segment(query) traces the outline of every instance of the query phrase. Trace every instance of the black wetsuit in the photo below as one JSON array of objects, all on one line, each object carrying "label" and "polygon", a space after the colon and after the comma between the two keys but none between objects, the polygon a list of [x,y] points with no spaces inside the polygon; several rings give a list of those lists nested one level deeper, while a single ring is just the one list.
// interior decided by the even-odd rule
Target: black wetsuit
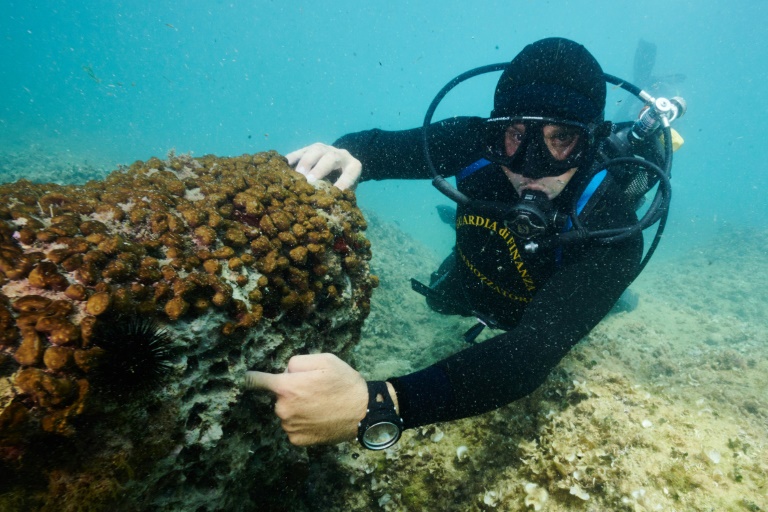
[{"label": "black wetsuit", "polygon": [[[457,210],[457,248],[432,283],[436,293],[430,300],[430,306],[444,313],[475,314],[493,320],[507,331],[414,373],[390,379],[396,389],[405,428],[480,414],[525,396],[538,388],[560,359],[607,314],[636,275],[642,254],[642,234],[616,245],[571,245],[533,254],[523,251],[524,241],[516,239],[500,220],[462,207]],[[514,201],[519,197],[499,165],[468,167],[478,160],[482,144],[480,118],[456,118],[435,124],[430,131],[430,148],[438,171],[445,176],[456,176],[459,190],[477,200]],[[420,129],[392,132],[373,130],[346,135],[334,143],[362,161],[365,180],[432,178],[423,156]],[[579,218],[591,230],[624,227],[637,221],[635,213],[609,175],[605,175]],[[594,173],[579,170],[552,204],[567,213],[576,198],[582,196]]]}]

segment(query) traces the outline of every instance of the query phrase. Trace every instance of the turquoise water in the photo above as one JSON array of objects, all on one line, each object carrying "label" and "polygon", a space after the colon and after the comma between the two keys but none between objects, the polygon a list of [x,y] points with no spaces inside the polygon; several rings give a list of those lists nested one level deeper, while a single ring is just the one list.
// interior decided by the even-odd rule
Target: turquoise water
[{"label": "turquoise water", "polygon": [[[585,44],[608,72],[631,79],[634,50],[640,37],[658,45],[656,74],[683,73],[687,78],[672,91],[687,98],[690,112],[676,125],[687,141],[674,168],[675,196],[668,235],[661,254],[717,234],[720,227],[738,224],[763,224],[768,210],[765,194],[768,182],[761,150],[768,106],[765,91],[768,51],[762,35],[768,12],[764,2],[606,2],[443,2],[266,2],[112,2],[108,1],[4,2],[0,10],[3,67],[0,71],[0,150],[33,145],[111,167],[169,151],[230,155],[273,149],[285,153],[314,141],[331,142],[347,132],[370,128],[399,129],[418,126],[433,95],[453,76],[478,65],[509,60],[527,43],[546,36],[565,36]],[[451,231],[440,224],[433,207],[445,201],[425,183],[362,184],[359,192],[363,207],[374,209],[442,252],[450,245]],[[452,93],[436,116],[488,113],[495,76],[462,86]],[[620,110],[614,102],[607,114]]]},{"label": "turquoise water", "polygon": [[[685,81],[664,87],[663,94],[684,96],[689,112],[674,125],[687,142],[674,158],[672,210],[666,234],[655,259],[636,286],[643,296],[638,317],[613,316],[597,330],[593,340],[608,373],[588,373],[603,396],[634,396],[635,387],[619,388],[613,373],[627,376],[657,361],[642,352],[680,350],[669,355],[687,370],[658,376],[656,368],[647,371],[649,384],[688,405],[715,397],[725,404],[741,394],[760,405],[760,381],[714,373],[691,377],[718,350],[733,347],[747,352],[758,373],[765,359],[757,347],[764,347],[764,236],[735,236],[743,226],[766,230],[768,207],[763,135],[768,132],[768,47],[765,43],[768,4],[759,0],[693,2],[551,1],[335,1],[293,2],[261,1],[111,2],[90,0],[21,2],[5,0],[0,6],[0,184],[11,177],[5,161],[35,170],[62,165],[109,169],[169,153],[236,155],[274,149],[284,154],[315,141],[330,143],[345,133],[372,128],[395,130],[419,126],[432,98],[449,79],[473,67],[510,60],[524,45],[543,37],[564,36],[586,45],[608,72],[632,80],[634,52],[640,39],[657,44],[656,75],[683,74]],[[434,206],[449,203],[426,182],[391,181],[359,185],[359,205],[396,224],[432,249],[436,258],[427,263],[410,250],[399,259],[384,251],[389,271],[402,286],[421,264],[423,279],[452,245],[453,230],[439,220]],[[410,339],[442,335],[430,324],[381,316],[369,323],[372,349],[363,345],[359,359],[379,365],[378,353]],[[490,110],[496,75],[464,83],[446,98],[435,119],[453,115],[486,115]],[[402,365],[430,362],[436,352],[410,359],[395,350],[379,371],[404,372]],[[551,390],[567,389],[585,370],[571,361],[570,372],[548,382]],[[628,96],[610,90],[607,117],[627,111]],[[477,460],[497,462],[494,445],[481,437],[460,442],[488,451]],[[474,469],[439,482],[447,489],[473,482]],[[497,480],[518,481],[502,471],[481,473],[489,490]],[[678,428],[687,409],[672,403],[666,414]],[[722,356],[724,372],[739,365],[752,368],[729,352]],[[404,457],[402,479],[426,474]],[[744,413],[724,407],[723,417],[738,428]],[[434,432],[430,429],[405,448],[418,450]],[[439,469],[455,458],[453,447],[434,462]],[[493,423],[508,419],[491,415],[485,431],[507,432]],[[728,430],[718,442],[723,454],[735,434]],[[444,428],[455,435],[472,423],[456,423]],[[691,259],[690,248],[714,244]],[[472,488],[463,503],[476,503],[477,489]],[[636,434],[620,431],[611,442]],[[620,479],[640,474],[627,469]],[[684,323],[690,317],[700,332]],[[755,426],[765,417],[753,413]],[[360,460],[374,466],[375,457]],[[617,403],[615,414],[627,412]],[[361,479],[359,488],[373,488]],[[718,399],[721,386],[729,392]]]}]

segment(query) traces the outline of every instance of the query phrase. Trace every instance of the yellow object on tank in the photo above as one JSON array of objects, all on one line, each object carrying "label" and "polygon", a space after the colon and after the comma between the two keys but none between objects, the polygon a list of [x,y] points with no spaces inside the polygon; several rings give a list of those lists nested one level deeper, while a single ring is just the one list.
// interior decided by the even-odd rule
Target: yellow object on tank
[{"label": "yellow object on tank", "polygon": [[[684,143],[684,139],[674,128],[670,128],[671,135],[672,141],[672,146],[673,152],[677,151]],[[663,144],[664,141],[663,132],[660,138]]]}]

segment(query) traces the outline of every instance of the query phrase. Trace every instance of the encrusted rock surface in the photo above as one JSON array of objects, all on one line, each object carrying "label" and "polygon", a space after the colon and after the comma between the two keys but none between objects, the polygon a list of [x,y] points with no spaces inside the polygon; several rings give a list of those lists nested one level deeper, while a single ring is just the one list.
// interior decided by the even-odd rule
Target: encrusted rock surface
[{"label": "encrusted rock surface", "polygon": [[[328,350],[344,357],[357,342],[377,278],[369,274],[370,244],[362,233],[367,226],[351,192],[342,192],[323,183],[316,188],[287,166],[282,157],[273,152],[231,158],[174,156],[137,163],[79,187],[19,182],[0,186],[0,478],[3,482],[0,509],[100,510],[117,505],[129,510],[255,510],[267,498],[280,500],[280,491],[302,465],[303,452],[290,448],[272,413],[268,397],[239,390],[245,370],[282,371],[290,355]],[[167,348],[135,343],[125,333],[138,320],[172,341]]]}]

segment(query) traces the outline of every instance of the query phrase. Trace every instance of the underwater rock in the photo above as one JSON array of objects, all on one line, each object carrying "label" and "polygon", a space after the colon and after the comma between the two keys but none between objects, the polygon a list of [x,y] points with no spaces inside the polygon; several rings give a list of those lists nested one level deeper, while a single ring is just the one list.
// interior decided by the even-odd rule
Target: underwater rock
[{"label": "underwater rock", "polygon": [[269,396],[242,393],[239,384],[246,369],[281,372],[293,354],[326,351],[345,357],[357,342],[378,280],[369,273],[370,244],[362,233],[367,227],[353,195],[322,182],[311,186],[275,152],[230,158],[174,156],[141,162],[81,186],[18,182],[0,186],[0,382],[0,479],[5,482],[0,507],[43,508],[59,504],[62,510],[101,510],[117,503],[125,509],[254,510],[266,494],[281,499],[275,482],[293,479],[307,455],[289,445],[271,411]]}]

